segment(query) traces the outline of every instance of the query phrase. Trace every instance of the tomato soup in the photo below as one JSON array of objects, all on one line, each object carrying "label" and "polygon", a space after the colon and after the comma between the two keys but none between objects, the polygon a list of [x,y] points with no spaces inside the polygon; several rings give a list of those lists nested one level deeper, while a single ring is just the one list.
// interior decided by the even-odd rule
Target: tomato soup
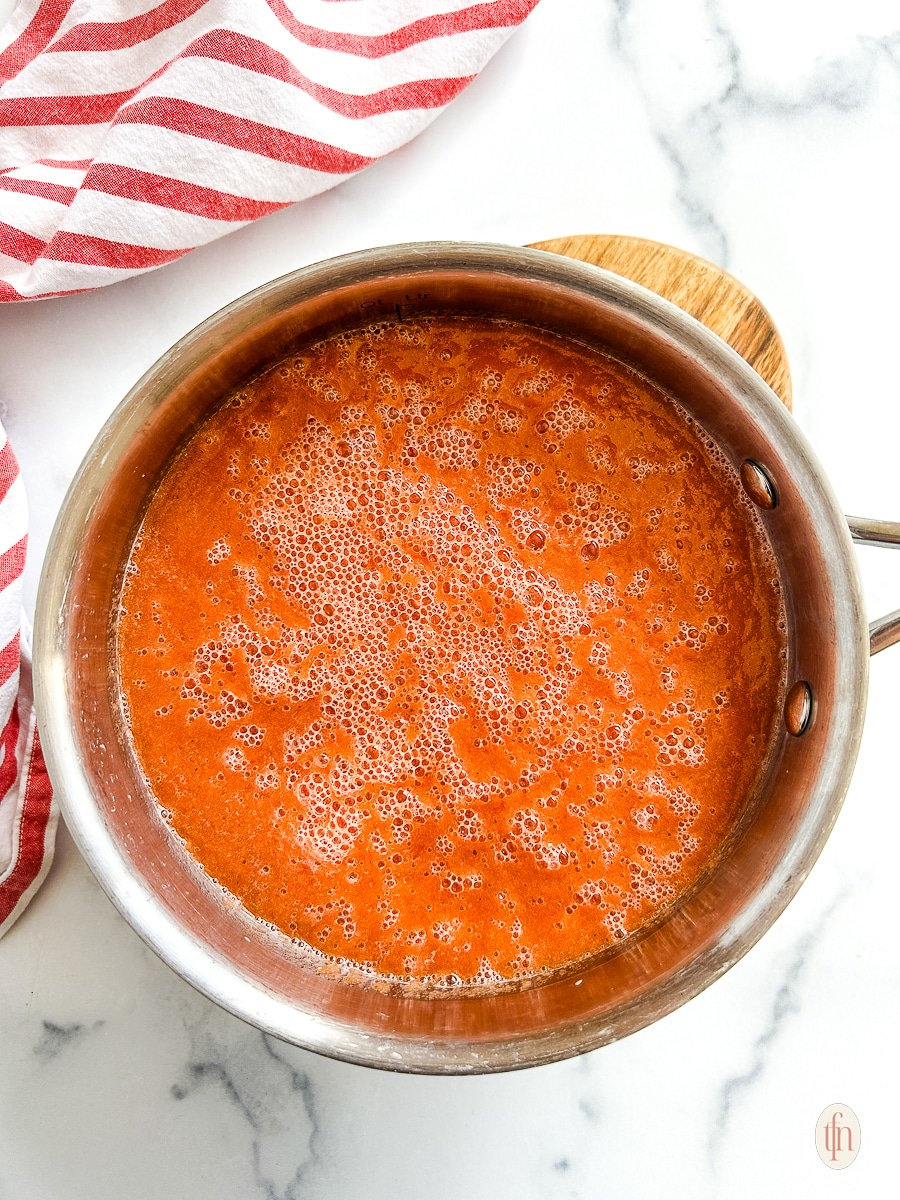
[{"label": "tomato soup", "polygon": [[655,920],[703,877],[736,827],[765,768],[785,682],[785,620],[776,566],[759,520],[732,467],[676,401],[629,368],[591,348],[528,325],[486,318],[434,316],[387,322],[332,336],[273,366],[218,407],[175,458],[146,509],[125,573],[116,630],[118,679],[129,737],[161,813],[202,869],[258,918],[307,946],[316,959],[373,977],[443,987],[521,981],[608,948]]}]

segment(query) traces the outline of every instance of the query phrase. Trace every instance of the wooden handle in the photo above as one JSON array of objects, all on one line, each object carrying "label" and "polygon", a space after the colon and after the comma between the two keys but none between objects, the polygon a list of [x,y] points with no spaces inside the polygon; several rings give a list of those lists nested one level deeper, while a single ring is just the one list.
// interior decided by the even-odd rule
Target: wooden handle
[{"label": "wooden handle", "polygon": [[577,235],[533,243],[533,247],[586,261],[625,277],[655,292],[695,317],[729,344],[751,365],[790,410],[792,401],[790,372],[783,342],[768,312],[756,297],[739,281],[716,265],[686,251],[650,240],[616,235]]}]

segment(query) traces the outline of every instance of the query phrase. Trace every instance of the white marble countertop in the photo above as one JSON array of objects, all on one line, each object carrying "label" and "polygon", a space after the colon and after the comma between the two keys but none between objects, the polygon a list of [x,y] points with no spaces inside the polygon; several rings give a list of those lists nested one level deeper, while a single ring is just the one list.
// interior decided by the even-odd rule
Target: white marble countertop
[{"label": "white marble countertop", "polygon": [[[334,1062],[276,1042],[213,1006],[161,963],[118,915],[61,829],[56,862],[40,895],[0,945],[0,1197],[18,1200],[152,1200],[190,1195],[198,1200],[257,1200],[630,1198],[886,1196],[895,1169],[900,951],[894,922],[900,839],[895,737],[900,698],[900,646],[873,659],[868,720],[854,780],[832,838],[799,895],[760,943],[712,988],[655,1026],[579,1059],[505,1076],[453,1079],[392,1075]],[[228,300],[291,267],[356,248],[422,238],[463,238],[520,243],[571,233],[616,231],[674,243],[721,263],[757,291],[780,325],[792,363],[796,413],[848,513],[900,518],[900,397],[895,372],[900,268],[900,5],[888,0],[545,0],[469,89],[415,143],[337,189],[250,226],[152,274],[83,296],[0,308],[0,413],[22,465],[32,509],[27,594],[31,605],[49,531],[69,480],[104,419],[136,378],[180,335]],[[829,1171],[816,1156],[813,1131],[819,1112],[836,1100],[852,1106],[862,1125],[862,1153],[846,1171]],[[900,605],[900,554],[867,550],[860,554],[867,602],[873,617]]]}]

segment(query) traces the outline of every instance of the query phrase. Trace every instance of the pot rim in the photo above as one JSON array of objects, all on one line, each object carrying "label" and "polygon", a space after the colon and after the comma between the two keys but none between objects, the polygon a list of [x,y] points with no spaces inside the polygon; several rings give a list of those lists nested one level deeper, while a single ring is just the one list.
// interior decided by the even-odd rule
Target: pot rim
[{"label": "pot rim", "polygon": [[[798,427],[769,387],[733,349],[683,310],[637,284],[592,265],[540,250],[477,242],[419,242],[359,251],[302,267],[258,287],[221,308],[176,342],[133,386],[102,427],[73,479],[53,528],[39,584],[34,631],[34,691],[46,763],[67,824],[85,860],[116,907],[150,947],[179,974],[216,1003],[268,1033],[326,1055],[370,1066],[426,1073],[473,1073],[520,1068],[566,1058],[632,1032],[684,1003],[734,964],[774,922],[809,872],[833,827],[853,770],[864,722],[869,646],[857,566],[847,525],[827,478]],[[302,1011],[236,971],[233,965],[190,936],[128,863],[108,831],[81,766],[66,715],[62,643],[68,579],[82,533],[121,450],[134,436],[143,420],[142,397],[187,371],[212,331],[229,338],[252,326],[261,304],[287,301],[364,278],[425,272],[442,267],[509,274],[511,281],[537,279],[626,308],[632,317],[674,341],[724,383],[736,403],[752,407],[756,424],[790,456],[798,485],[819,534],[838,619],[835,728],[828,768],[810,800],[816,817],[767,882],[744,907],[726,942],[709,947],[682,971],[677,982],[660,980],[610,1019],[582,1022],[561,1032],[463,1044],[411,1041],[395,1034],[382,1037],[342,1024],[336,1040],[334,1018]]]}]

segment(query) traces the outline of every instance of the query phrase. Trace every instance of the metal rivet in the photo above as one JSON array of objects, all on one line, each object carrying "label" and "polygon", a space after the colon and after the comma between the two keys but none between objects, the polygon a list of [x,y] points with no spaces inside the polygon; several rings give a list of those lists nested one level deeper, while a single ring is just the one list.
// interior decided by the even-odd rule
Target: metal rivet
[{"label": "metal rivet", "polygon": [[794,736],[798,737],[805,733],[811,724],[813,715],[813,695],[811,687],[806,681],[798,681],[789,689],[784,706],[784,718],[787,729]]},{"label": "metal rivet", "polygon": [[742,463],[740,470],[740,477],[746,491],[752,500],[761,508],[770,510],[776,507],[778,503],[778,497],[777,490],[769,473],[763,466],[754,460],[748,459]]}]

